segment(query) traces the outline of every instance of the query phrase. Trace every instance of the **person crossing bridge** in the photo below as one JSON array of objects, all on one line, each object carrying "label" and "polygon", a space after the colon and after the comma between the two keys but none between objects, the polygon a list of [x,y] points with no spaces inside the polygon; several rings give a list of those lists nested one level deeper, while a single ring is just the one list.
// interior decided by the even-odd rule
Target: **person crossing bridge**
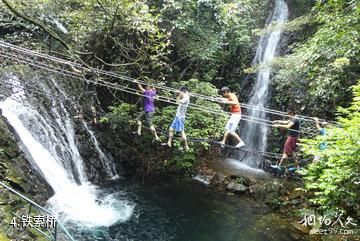
[{"label": "person crossing bridge", "polygon": [[225,127],[225,131],[223,139],[220,143],[220,144],[224,146],[229,136],[230,135],[234,137],[238,142],[238,143],[235,147],[239,148],[245,146],[245,144],[236,132],[236,130],[238,126],[241,119],[241,108],[238,99],[234,93],[232,93],[228,87],[221,87],[221,92],[224,98],[220,99],[223,104],[228,104],[230,105],[230,109],[231,115]]}]

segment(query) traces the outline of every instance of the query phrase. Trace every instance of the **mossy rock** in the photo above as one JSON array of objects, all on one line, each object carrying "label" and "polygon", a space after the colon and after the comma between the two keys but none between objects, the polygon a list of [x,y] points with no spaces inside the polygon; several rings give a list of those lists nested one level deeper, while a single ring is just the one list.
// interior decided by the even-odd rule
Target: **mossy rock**
[{"label": "mossy rock", "polygon": [[9,237],[8,239],[7,237],[4,233],[0,232],[0,241],[10,241]]}]

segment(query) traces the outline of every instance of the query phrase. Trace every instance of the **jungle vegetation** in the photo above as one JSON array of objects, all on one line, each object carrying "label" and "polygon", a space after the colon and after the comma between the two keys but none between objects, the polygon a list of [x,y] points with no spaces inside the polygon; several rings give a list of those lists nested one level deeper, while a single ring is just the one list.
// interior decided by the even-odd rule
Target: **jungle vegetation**
[{"label": "jungle vegetation", "polygon": [[[270,0],[120,0],[65,0],[61,1],[45,0],[0,0],[0,36],[2,40],[35,49],[45,49],[52,54],[57,54],[90,66],[111,71],[150,82],[176,87],[186,84],[192,91],[209,95],[217,95],[217,89],[226,84],[240,96],[241,103],[248,100],[256,69],[262,66],[251,66],[260,34],[269,30],[272,26],[263,27],[274,3]],[[311,164],[304,172],[305,188],[313,194],[313,203],[324,209],[341,209],[350,212],[359,208],[359,149],[360,145],[359,88],[360,71],[359,66],[359,34],[360,2],[356,0],[316,0],[312,1],[294,0],[289,2],[291,19],[285,26],[279,57],[271,63],[274,70],[271,107],[282,110],[289,106],[295,106],[305,114],[339,121],[340,127],[331,128],[329,136],[306,141],[303,150],[306,155],[318,154],[317,144],[322,141],[329,141],[329,148],[321,153],[321,161]],[[134,119],[140,107],[137,100],[126,94],[109,92],[109,90],[98,88],[98,94],[106,113],[102,120],[118,131],[124,125],[134,125]],[[213,138],[221,138],[223,119],[191,110],[188,119],[188,135],[195,137],[209,136]],[[169,164],[190,171],[195,160],[209,147],[205,144],[196,144],[189,153],[178,158],[179,151],[175,152]],[[167,127],[174,112],[175,106],[159,104],[155,120],[157,126]],[[109,79],[120,84],[129,84],[117,79]]]}]

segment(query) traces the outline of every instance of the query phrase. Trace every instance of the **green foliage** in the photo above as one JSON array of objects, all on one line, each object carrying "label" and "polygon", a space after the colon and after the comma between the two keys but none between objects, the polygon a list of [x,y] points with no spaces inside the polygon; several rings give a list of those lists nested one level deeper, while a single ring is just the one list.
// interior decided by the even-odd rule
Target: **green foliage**
[{"label": "green foliage", "polygon": [[172,69],[171,75],[179,79],[188,78],[197,78],[206,81],[211,81],[219,74],[219,69],[223,68],[222,63],[227,63],[235,58],[240,60],[240,62],[249,60],[240,53],[250,52],[254,43],[251,37],[251,29],[261,24],[262,25],[267,13],[267,8],[269,1],[251,0],[232,0],[228,1],[220,0],[188,0],[182,1],[166,0],[164,1],[151,1],[157,11],[163,20],[162,26],[171,31],[172,54],[169,58],[176,57],[172,60],[177,63]]},{"label": "green foliage", "polygon": [[310,35],[303,43],[297,43],[292,46],[292,54],[276,60],[273,64],[279,68],[278,73],[275,78],[277,91],[287,95],[293,103],[299,103],[307,108],[303,111],[312,112],[322,112],[328,114],[334,114],[337,105],[342,105],[349,102],[351,94],[348,87],[355,84],[359,76],[360,47],[359,42],[359,33],[360,5],[349,1],[327,1],[323,3],[319,0],[317,6],[313,9],[310,22],[306,29],[314,29],[316,33]]},{"label": "green foliage", "polygon": [[[252,29],[262,26],[269,12],[270,1],[256,0],[186,0],[182,1],[166,0],[162,1],[148,0],[85,0],[66,0],[62,1],[32,0],[30,4],[22,0],[8,1],[19,11],[25,15],[40,22],[62,39],[74,50],[87,53],[76,57],[85,60],[88,64],[101,68],[110,68],[114,71],[134,77],[157,79],[163,79],[168,81],[195,78],[210,82],[220,75],[228,82],[232,81],[237,88],[239,84],[239,68],[231,65],[235,62],[240,66],[247,66],[253,58],[248,55],[252,52],[256,42],[252,38]],[[4,38],[9,41],[19,43],[25,41],[25,45],[48,47],[57,52],[64,52],[63,46],[45,33],[41,28],[17,17],[0,1],[0,26],[6,29]]]},{"label": "green foliage", "polygon": [[136,113],[136,106],[130,104],[124,103],[123,103],[116,106],[110,106],[109,108],[110,112],[100,119],[100,122],[105,123],[110,123],[112,128],[115,129],[120,129],[125,127],[125,128],[135,123],[134,118],[133,118]]},{"label": "green foliage", "polygon": [[[312,202],[318,205],[324,210],[330,209],[347,211],[349,215],[354,214],[354,211],[359,210],[360,196],[360,83],[353,88],[355,97],[350,107],[345,109],[340,108],[339,113],[344,116],[338,119],[342,127],[335,127],[329,128],[327,136],[320,136],[313,140],[304,140],[302,151],[309,155],[316,155],[320,157],[319,161],[311,164],[302,172],[305,176],[304,178],[306,182],[305,188],[313,192]],[[319,144],[326,141],[327,147],[325,150],[319,151]]]},{"label": "green foliage", "polygon": [[164,2],[161,10],[162,14],[169,19],[175,28],[175,36],[182,35],[182,38],[175,39],[175,41],[182,41],[184,36],[188,41],[180,43],[182,46],[181,50],[183,54],[193,59],[204,60],[211,60],[219,55],[219,51],[222,51],[224,46],[229,40],[227,35],[231,35],[231,43],[237,47],[230,46],[233,51],[241,44],[250,44],[250,38],[249,25],[254,21],[250,15],[255,12],[257,7],[264,6],[256,1],[228,1],[216,0],[194,1],[180,1],[168,0]]},{"label": "green foliage", "polygon": [[0,241],[10,241],[10,240],[6,235],[6,234],[1,232],[0,235]]},{"label": "green foliage", "polygon": [[177,150],[173,152],[172,158],[170,162],[171,162],[179,169],[186,172],[190,172],[193,168],[194,166],[194,162],[196,159],[196,154],[194,150],[193,149],[191,150],[186,152]]},{"label": "green foliage", "polygon": [[[77,57],[92,66],[133,77],[179,87],[184,84],[193,92],[211,96],[217,96],[215,85],[228,85],[235,90],[242,86],[246,73],[242,70],[250,65],[257,42],[254,29],[262,27],[272,8],[270,0],[162,0],[65,0],[61,1],[41,0],[10,0],[11,4],[19,11],[25,15],[41,22],[62,39],[68,43],[71,49],[84,52]],[[287,1],[296,18],[282,27],[296,41],[290,48],[290,54],[285,57],[280,57],[271,63],[277,73],[274,79],[275,94],[273,100],[281,105],[289,101],[305,107],[304,112],[313,113],[318,116],[322,113],[333,114],[337,106],[349,104],[351,93],[349,88],[359,77],[359,34],[358,30],[360,9],[358,1],[318,1],[312,11],[304,11],[312,4],[305,0]],[[359,178],[350,170],[359,170],[354,166],[358,141],[358,117],[353,115],[354,109],[342,109],[347,117],[341,121],[345,129],[333,128],[326,140],[330,144],[328,149],[322,153],[322,160],[312,165],[305,171],[309,190],[316,190],[314,202],[324,207],[347,207],[356,200],[355,186],[349,179]],[[1,38],[16,44],[22,43],[31,48],[43,48],[62,53],[69,54],[60,43],[51,38],[39,27],[15,16],[0,0],[0,18]],[[122,133],[130,134],[136,126],[135,118],[139,109],[130,100],[129,95],[113,94],[124,102],[114,105],[115,98],[103,89],[99,94],[99,98],[106,103],[113,102],[109,112],[100,120]],[[189,107],[185,126],[189,138],[221,139],[226,117],[203,112]],[[171,158],[168,163],[184,170],[190,170],[197,158],[210,148],[209,144],[205,142],[192,143],[190,152],[181,151],[182,141],[175,140]],[[155,126],[161,131],[164,141],[170,124],[175,115],[176,106],[159,104],[154,119]],[[152,136],[145,136],[132,140],[135,147],[140,147],[142,153],[154,153],[153,145],[148,145]],[[317,154],[317,143],[323,141],[319,137],[316,141],[307,140],[303,150],[308,154]],[[217,104],[192,97],[190,102],[216,110],[221,108]],[[273,25],[257,33],[273,30]],[[159,93],[174,98],[169,93]],[[345,194],[349,189],[351,194],[347,197]],[[13,66],[21,70],[22,66]],[[247,72],[254,72],[254,67]],[[115,82],[120,80],[108,79]]]},{"label": "green foliage", "polygon": [[271,202],[271,206],[275,208],[281,208],[283,205],[283,200],[279,198],[274,198]]},{"label": "green foliage", "polygon": [[[86,56],[86,61],[94,66],[105,66],[117,67],[117,71],[125,73],[131,73],[135,78],[151,72],[155,76],[161,76],[162,71],[166,70],[167,66],[166,61],[169,53],[168,44],[169,32],[159,26],[159,16],[153,13],[146,1],[124,0],[119,1],[111,0],[89,0],[85,1],[79,0],[66,0],[61,2],[45,0],[32,0],[31,5],[22,0],[8,1],[16,10],[47,27],[49,31],[45,32],[45,36],[51,32],[63,40],[75,52],[82,52],[81,56],[75,58]],[[19,35],[24,42],[27,37],[32,48],[36,45],[47,46],[58,52],[64,51],[64,47],[57,41],[53,41],[53,38],[43,38],[43,30],[38,26],[17,17],[6,7],[4,3],[0,1],[0,26],[6,29],[4,38],[12,42],[19,42]]]},{"label": "green foliage", "polygon": [[281,24],[277,23],[276,22],[268,25],[265,28],[261,29],[256,29],[252,31],[255,34],[259,36],[264,35],[262,34],[267,34],[273,31],[280,30],[284,32],[290,32],[297,31],[309,23],[311,19],[309,15],[304,15],[292,20]]}]

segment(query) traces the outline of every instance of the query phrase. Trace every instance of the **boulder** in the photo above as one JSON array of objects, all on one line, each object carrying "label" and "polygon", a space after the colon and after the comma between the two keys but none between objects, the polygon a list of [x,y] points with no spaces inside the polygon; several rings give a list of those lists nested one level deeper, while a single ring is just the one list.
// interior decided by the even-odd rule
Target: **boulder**
[{"label": "boulder", "polygon": [[272,181],[266,182],[251,189],[254,191],[254,195],[256,199],[265,203],[270,204],[274,201],[272,200],[279,198],[280,195],[281,197],[281,191],[283,187],[283,186],[279,181],[275,180],[270,180]]},{"label": "boulder", "polygon": [[238,193],[245,193],[249,188],[242,184],[231,182],[227,185],[227,188],[226,189],[233,192]]}]

